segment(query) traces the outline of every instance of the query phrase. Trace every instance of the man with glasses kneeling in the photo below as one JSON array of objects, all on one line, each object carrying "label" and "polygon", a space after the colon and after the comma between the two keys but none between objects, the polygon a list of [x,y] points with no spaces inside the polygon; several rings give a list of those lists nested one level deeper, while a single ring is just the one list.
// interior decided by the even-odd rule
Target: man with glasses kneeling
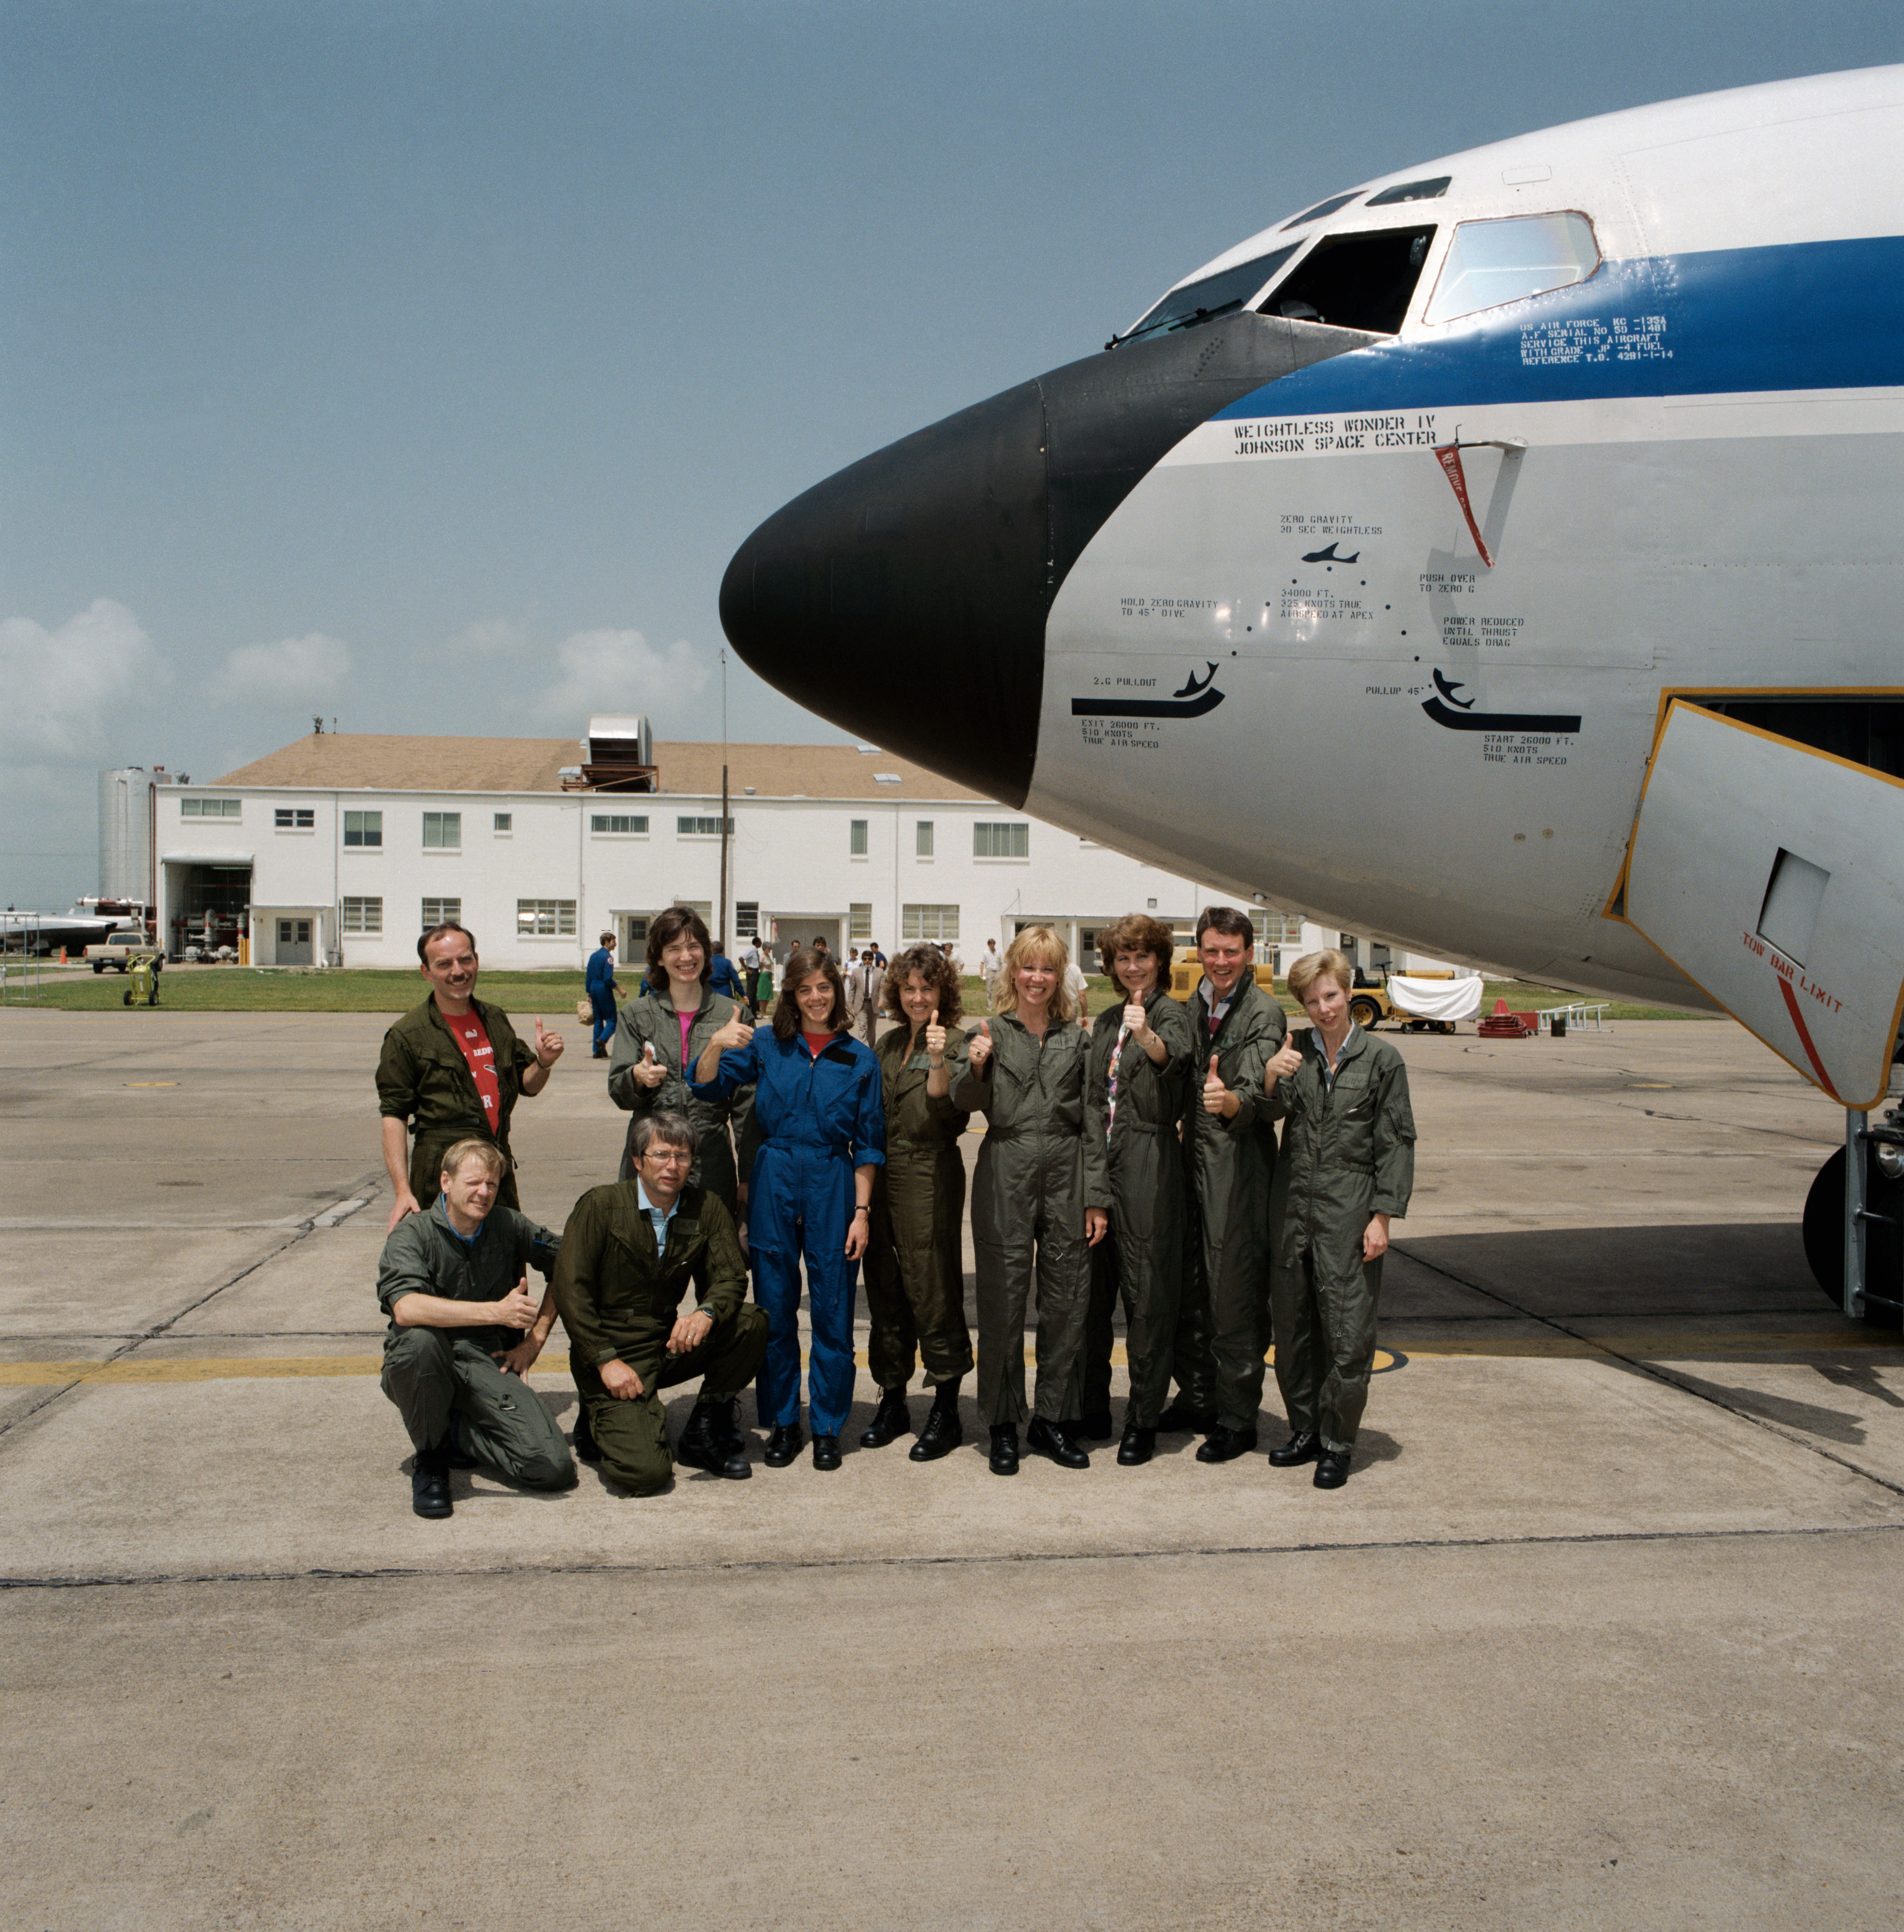
[{"label": "man with glasses kneeling", "polygon": [[[637,1118],[631,1136],[634,1178],[595,1188],[580,1198],[567,1222],[557,1261],[553,1288],[571,1343],[570,1364],[581,1402],[574,1436],[575,1454],[633,1495],[653,1496],[668,1486],[675,1460],[735,1480],[752,1473],[736,1418],[736,1397],[754,1379],[766,1351],[769,1322],[763,1310],[745,1302],[747,1272],[732,1216],[716,1195],[686,1183],[699,1142],[697,1128],[682,1115],[658,1112]],[[661,1390],[700,1376],[700,1397],[671,1456]],[[691,1282],[696,1304],[685,1316],[677,1312]]]}]

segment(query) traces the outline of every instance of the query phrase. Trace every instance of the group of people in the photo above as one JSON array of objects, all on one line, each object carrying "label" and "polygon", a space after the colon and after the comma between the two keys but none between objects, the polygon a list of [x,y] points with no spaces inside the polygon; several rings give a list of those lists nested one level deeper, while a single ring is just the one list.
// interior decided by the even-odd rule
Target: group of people
[{"label": "group of people", "polygon": [[[1402,1058],[1352,1019],[1350,962],[1335,950],[1298,960],[1288,980],[1310,1024],[1297,1035],[1254,970],[1254,928],[1240,910],[1211,906],[1195,928],[1199,981],[1186,1006],[1170,994],[1174,935],[1157,920],[1133,914],[1099,935],[1113,996],[1094,1022],[1081,1014],[1078,970],[1050,928],[1021,930],[988,975],[990,1013],[967,1025],[956,962],[930,942],[881,962],[870,1023],[827,948],[794,947],[769,1013],[714,989],[715,947],[697,912],[676,908],[651,925],[643,989],[616,1011],[607,1083],[631,1118],[617,1180],[584,1193],[559,1236],[520,1214],[508,1136],[514,1100],[541,1090],[563,1047],[538,1021],[533,1048],[475,994],[475,941],[457,924],[432,928],[418,945],[430,995],[389,1030],[377,1077],[395,1204],[378,1288],[391,1322],[382,1383],[412,1438],[414,1508],[424,1516],[450,1514],[448,1471],[460,1464],[540,1488],[575,1480],[569,1446],[523,1377],[561,1315],[579,1400],[573,1452],[634,1495],[665,1489],[676,1462],[739,1480],[753,1471],[737,1400],[753,1384],[769,1467],[790,1465],[811,1440],[814,1467],[836,1470],[855,1387],[854,1302],[863,1264],[877,1406],[859,1444],[876,1450],[915,1431],[907,1391],[918,1364],[933,1400],[909,1453],[929,1462],[961,1445],[961,1386],[972,1375],[991,1471],[1012,1475],[1026,1450],[1069,1469],[1088,1467],[1087,1442],[1111,1438],[1114,1311],[1122,1301],[1130,1384],[1117,1461],[1148,1462],[1161,1433],[1195,1433],[1200,1463],[1223,1463],[1254,1450],[1270,1341],[1290,1433],[1267,1458],[1331,1490],[1345,1482],[1372,1368],[1382,1256],[1411,1193],[1414,1130]],[[970,1184],[977,1346],[966,1319],[962,1248],[967,1188],[961,1140],[975,1114],[986,1123]],[[661,1392],[699,1377],[698,1400],[671,1448]],[[804,1284],[811,1338],[803,1416],[799,1305]],[[1036,1321],[1036,1379],[1028,1395],[1024,1341],[1027,1313]],[[530,1266],[547,1280],[539,1299],[524,1287]]]}]

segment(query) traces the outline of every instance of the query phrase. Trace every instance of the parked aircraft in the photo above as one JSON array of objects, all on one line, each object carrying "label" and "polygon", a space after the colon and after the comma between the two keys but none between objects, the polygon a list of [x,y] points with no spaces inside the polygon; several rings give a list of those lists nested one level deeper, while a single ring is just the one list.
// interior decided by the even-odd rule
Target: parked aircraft
[{"label": "parked aircraft", "polygon": [[1266,227],[1186,278],[1093,356],[1020,385],[870,456],[797,497],[748,538],[722,585],[723,625],[743,659],[790,696],[856,733],[1039,816],[1236,892],[1428,952],[1592,994],[1728,1010],[1855,1117],[1886,1095],[1904,997],[1904,68],[1894,66],[1714,94],[1592,118],[1449,156],[1346,188]]}]

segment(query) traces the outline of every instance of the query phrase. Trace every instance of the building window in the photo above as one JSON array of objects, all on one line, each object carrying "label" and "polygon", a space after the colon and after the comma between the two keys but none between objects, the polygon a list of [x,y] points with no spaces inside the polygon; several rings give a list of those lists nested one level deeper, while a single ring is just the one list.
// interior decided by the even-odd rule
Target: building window
[{"label": "building window", "polygon": [[424,898],[421,901],[421,930],[427,931],[441,925],[453,923],[460,924],[461,917],[461,902],[460,897]]},{"label": "building window", "polygon": [[760,902],[736,901],[735,907],[735,929],[737,938],[757,938],[760,927]]},{"label": "building window", "polygon": [[621,814],[592,814],[591,817],[591,832],[600,835],[646,835],[649,830],[649,820],[646,816]]},{"label": "building window", "polygon": [[867,856],[868,849],[868,820],[863,819],[853,819],[850,824],[850,856],[862,857]]},{"label": "building window", "polygon": [[973,828],[973,856],[979,858],[1024,859],[1028,857],[1028,822],[975,822]]},{"label": "building window", "polygon": [[460,850],[460,812],[426,812],[422,815],[422,844],[424,849]]},{"label": "building window", "polygon": [[1300,914],[1258,912],[1252,914],[1252,923],[1258,936],[1258,944],[1297,946],[1301,944],[1303,920]]},{"label": "building window", "polygon": [[[677,818],[677,836],[718,836],[723,830],[723,820],[718,817],[681,815]],[[732,836],[735,822],[730,818],[726,822],[726,831]]]},{"label": "building window", "polygon": [[933,821],[916,821],[916,856],[930,858],[934,856],[934,826]]},{"label": "building window", "polygon": [[241,800],[234,798],[185,797],[180,800],[181,818],[238,820],[241,815]]},{"label": "building window", "polygon": [[956,904],[905,904],[902,908],[901,939],[908,941],[925,940],[951,941],[958,938],[959,907]]},{"label": "building window", "polygon": [[346,896],[343,902],[342,928],[345,934],[380,934],[382,930],[382,898]]},{"label": "building window", "polygon": [[517,914],[519,937],[573,936],[577,930],[577,902],[571,899],[518,899]]},{"label": "building window", "polygon": [[704,923],[712,927],[713,908],[712,902],[685,901],[677,898],[673,903],[676,908],[690,910],[699,914]]},{"label": "building window", "polygon": [[308,808],[279,808],[274,809],[274,826],[276,829],[304,830],[314,828],[314,809]]},{"label": "building window", "polygon": [[513,816],[511,812],[497,812],[493,814],[493,828],[494,833],[499,836],[508,836],[513,833]]},{"label": "building window", "polygon": [[849,928],[849,940],[853,941],[870,940],[872,938],[872,907],[871,902],[853,902],[850,906]]},{"label": "building window", "polygon": [[381,848],[382,830],[381,811],[346,811],[344,814],[343,842],[346,848]]}]

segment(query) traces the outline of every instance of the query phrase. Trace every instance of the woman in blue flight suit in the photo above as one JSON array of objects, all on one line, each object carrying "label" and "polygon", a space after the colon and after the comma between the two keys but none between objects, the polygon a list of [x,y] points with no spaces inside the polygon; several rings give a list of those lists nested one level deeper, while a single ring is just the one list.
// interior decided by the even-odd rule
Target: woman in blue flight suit
[{"label": "woman in blue flight suit", "polygon": [[760,1421],[772,1431],[764,1460],[772,1468],[790,1464],[801,1448],[799,1310],[803,1252],[812,1337],[809,1383],[814,1467],[840,1467],[839,1436],[850,1408],[854,1383],[853,1313],[859,1261],[867,1246],[874,1171],[884,1162],[886,1133],[879,1065],[871,1048],[850,1036],[844,987],[838,967],[826,952],[797,947],[787,959],[770,1028],[750,1027],[737,1012],[708,1042],[695,1068],[692,1090],[699,1100],[718,1101],[745,1084],[756,1085],[752,1126],[760,1143],[748,1191],[748,1230],[757,1302],[769,1314],[768,1353],[756,1384]]}]

